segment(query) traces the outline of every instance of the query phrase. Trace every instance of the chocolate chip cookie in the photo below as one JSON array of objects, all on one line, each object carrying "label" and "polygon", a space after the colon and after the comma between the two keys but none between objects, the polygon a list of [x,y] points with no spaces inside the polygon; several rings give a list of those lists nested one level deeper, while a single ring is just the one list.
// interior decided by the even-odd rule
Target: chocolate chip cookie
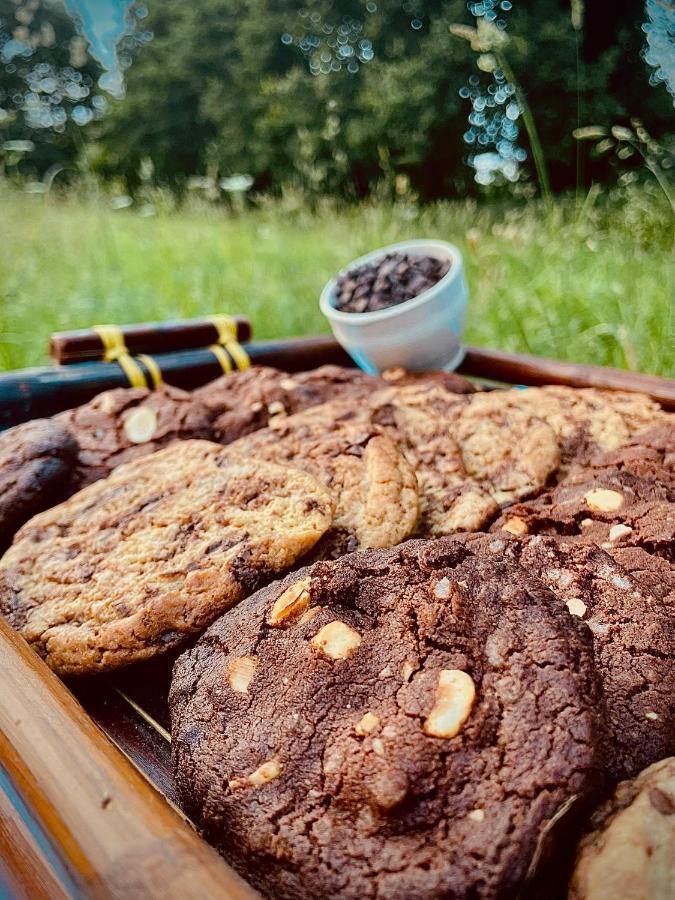
[{"label": "chocolate chip cookie", "polygon": [[613,450],[629,442],[633,436],[662,422],[664,416],[658,404],[643,394],[586,388],[579,389],[562,386],[546,386],[495,392],[487,396],[507,415],[514,409],[534,415],[548,423],[556,433],[561,455],[560,477],[564,477],[570,470],[586,463],[591,456],[600,452]]},{"label": "chocolate chip cookie", "polygon": [[492,527],[492,531],[504,530],[513,534],[558,534],[583,542],[594,542],[609,550],[615,547],[635,546],[672,562],[675,557],[675,507],[669,487],[652,478],[644,478],[622,469],[584,470],[570,477],[538,498],[510,507]]},{"label": "chocolate chip cookie", "polygon": [[202,832],[254,885],[273,897],[416,898],[516,896],[553,818],[586,801],[599,779],[600,706],[588,632],[540,582],[515,564],[475,555],[451,537],[433,541],[412,541],[388,551],[370,551],[318,563],[264,589],[223,617],[175,665],[170,698],[173,758],[181,801]]},{"label": "chocolate chip cookie", "polygon": [[409,537],[416,525],[419,513],[419,498],[415,473],[395,443],[377,427],[363,426],[341,421],[326,410],[325,418],[312,409],[287,417],[277,417],[273,427],[257,431],[229,445],[228,452],[244,459],[265,460],[287,464],[307,471],[325,483],[333,498],[335,512],[332,526],[315,550],[322,556],[335,557],[357,549],[391,547]]},{"label": "chocolate chip cookie", "polygon": [[331,500],[324,487],[308,474],[267,463],[229,462],[221,446],[202,441],[182,441],[157,453],[117,468],[111,476],[85,488],[66,502],[30,520],[17,534],[14,544],[0,561],[0,611],[56,672],[70,675],[111,669],[163,653],[204,628],[228,608],[289,567],[316,543],[332,522]]},{"label": "chocolate chip cookie", "polygon": [[0,553],[8,546],[18,528],[33,515],[63,499],[67,493],[78,450],[77,442],[71,432],[62,424],[46,418],[29,422],[10,429],[0,434]]},{"label": "chocolate chip cookie", "polygon": [[650,583],[637,571],[630,573],[597,546],[574,543],[553,537],[512,538],[495,536],[467,536],[471,550],[516,562],[548,586],[556,596],[556,602],[567,607],[571,616],[586,623],[593,635],[595,663],[603,685],[609,724],[607,763],[609,774],[615,779],[634,776],[648,765],[675,751],[675,644],[672,639],[675,619],[675,592],[652,592]]},{"label": "chocolate chip cookie", "polygon": [[168,385],[163,385],[155,391],[139,388],[117,389],[101,393],[89,403],[60,414],[54,418],[64,425],[75,435],[80,447],[74,476],[73,490],[78,490],[109,474],[117,466],[152,453],[180,439],[207,438],[211,436],[210,422],[206,409],[188,393]]},{"label": "chocolate chip cookie", "polygon": [[275,416],[290,415],[332,400],[350,398],[354,403],[385,383],[379,379],[368,375],[360,370],[327,365],[314,370],[291,374],[269,367],[254,367],[222,377],[195,391],[193,396],[209,410],[215,439],[224,444],[228,444],[237,439],[267,426]]},{"label": "chocolate chip cookie", "polygon": [[675,758],[671,757],[652,765],[633,780],[621,783],[611,798],[592,817],[590,831],[580,844],[569,893],[571,900],[673,900],[675,880]]},{"label": "chocolate chip cookie", "polygon": [[270,448],[282,452],[290,434],[302,435],[309,430],[318,439],[332,441],[336,429],[348,429],[358,436],[373,433],[384,434],[395,443],[416,474],[420,498],[420,514],[415,533],[422,535],[450,533],[478,528],[498,514],[498,507],[486,491],[466,473],[459,449],[449,435],[442,418],[445,412],[466,402],[466,398],[451,393],[434,383],[416,383],[400,388],[388,388],[357,404],[347,401],[327,403],[289,417],[277,417],[270,422],[270,432],[276,432],[276,439],[269,434],[263,436]]},{"label": "chocolate chip cookie", "polygon": [[382,372],[381,377],[387,384],[400,387],[409,385],[424,384],[434,384],[441,387],[448,392],[460,394],[469,394],[476,393],[477,389],[471,381],[455,372],[449,372],[442,370],[436,370],[416,372],[409,372],[402,368],[393,368]]},{"label": "chocolate chip cookie", "polygon": [[[371,397],[368,406],[372,420],[393,430],[417,472],[422,498],[421,535],[438,535],[479,529],[496,516],[499,506],[540,491],[559,464],[559,452],[554,432],[549,425],[534,416],[512,409],[505,416],[491,394],[455,395],[434,383],[422,383],[382,390]],[[357,414],[362,417],[365,413],[362,408]]]}]

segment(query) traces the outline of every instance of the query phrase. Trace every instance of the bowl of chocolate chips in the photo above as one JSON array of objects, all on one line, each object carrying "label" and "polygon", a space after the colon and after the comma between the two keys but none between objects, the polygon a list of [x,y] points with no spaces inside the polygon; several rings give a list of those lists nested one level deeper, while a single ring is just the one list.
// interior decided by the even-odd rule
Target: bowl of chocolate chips
[{"label": "bowl of chocolate chips", "polygon": [[460,250],[452,244],[436,240],[412,240],[391,245],[374,251],[353,261],[325,286],[320,299],[321,310],[328,319],[336,338],[361,369],[372,374],[394,367],[402,367],[410,371],[442,368],[448,370],[456,369],[463,357],[462,336],[466,319],[468,292]]}]

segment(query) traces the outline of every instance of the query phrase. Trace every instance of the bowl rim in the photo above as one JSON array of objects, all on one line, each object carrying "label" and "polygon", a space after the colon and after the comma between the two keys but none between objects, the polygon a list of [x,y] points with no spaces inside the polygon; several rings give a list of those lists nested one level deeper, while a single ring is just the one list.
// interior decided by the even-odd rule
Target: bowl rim
[{"label": "bowl rim", "polygon": [[[353,260],[341,268],[336,275],[326,283],[321,293],[319,304],[322,313],[330,320],[347,324],[355,325],[359,322],[366,324],[394,317],[409,311],[430,301],[444,288],[460,277],[463,270],[463,257],[458,247],[452,243],[437,239],[427,239],[421,238],[398,242],[376,249]],[[361,313],[345,312],[336,309],[331,303],[339,277],[347,271],[385,255],[390,252],[420,249],[425,247],[438,249],[451,259],[450,269],[436,284],[410,299],[388,308]]]}]

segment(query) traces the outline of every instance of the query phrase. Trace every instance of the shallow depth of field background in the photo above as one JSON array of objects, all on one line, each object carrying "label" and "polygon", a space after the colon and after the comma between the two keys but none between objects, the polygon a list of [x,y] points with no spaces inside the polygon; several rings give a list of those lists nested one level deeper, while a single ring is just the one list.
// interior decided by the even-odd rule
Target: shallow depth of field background
[{"label": "shallow depth of field background", "polygon": [[[468,343],[675,376],[673,297],[673,98],[668,89],[675,49],[662,40],[675,15],[669,3],[624,2],[611,11],[586,10],[581,2],[437,2],[414,0],[291,2],[211,0],[128,3],[123,0],[0,0],[0,369],[42,364],[49,335],[53,330],[224,312],[248,314],[259,338],[327,331],[317,305],[322,284],[350,259],[390,242],[424,235],[454,241],[464,252],[471,291]],[[97,17],[118,28],[118,47],[99,40]],[[536,132],[526,128],[527,104]]]}]

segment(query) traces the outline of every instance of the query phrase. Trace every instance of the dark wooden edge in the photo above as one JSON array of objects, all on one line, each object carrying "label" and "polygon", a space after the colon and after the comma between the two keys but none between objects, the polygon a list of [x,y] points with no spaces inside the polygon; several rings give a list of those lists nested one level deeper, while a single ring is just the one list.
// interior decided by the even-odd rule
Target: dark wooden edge
[{"label": "dark wooden edge", "polygon": [[[557,384],[644,392],[668,409],[675,409],[675,380],[596,366],[576,364],[479,348],[469,347],[458,372],[473,377],[523,385]],[[49,415],[86,402],[102,391],[127,385],[128,381],[117,363],[90,362],[63,367],[50,367],[21,370],[0,375],[0,428],[8,427],[30,419]],[[353,360],[330,335],[256,342],[243,345],[253,364],[272,366],[291,372],[315,368],[325,364],[353,366]],[[157,354],[155,358],[168,384],[191,390],[223,374],[215,355],[206,347],[172,354]]]},{"label": "dark wooden edge", "polygon": [[0,617],[0,884],[7,883],[17,896],[44,897],[204,898],[219,897],[244,900],[258,896],[178,815],[123,754],[100,731],[65,686]]},{"label": "dark wooden edge", "polygon": [[465,375],[513,384],[536,385],[552,384],[576,387],[588,387],[645,393],[658,402],[666,409],[675,409],[675,380],[651,375],[592,365],[572,363],[545,358],[514,354],[483,348],[468,347],[464,361],[457,371]]}]

